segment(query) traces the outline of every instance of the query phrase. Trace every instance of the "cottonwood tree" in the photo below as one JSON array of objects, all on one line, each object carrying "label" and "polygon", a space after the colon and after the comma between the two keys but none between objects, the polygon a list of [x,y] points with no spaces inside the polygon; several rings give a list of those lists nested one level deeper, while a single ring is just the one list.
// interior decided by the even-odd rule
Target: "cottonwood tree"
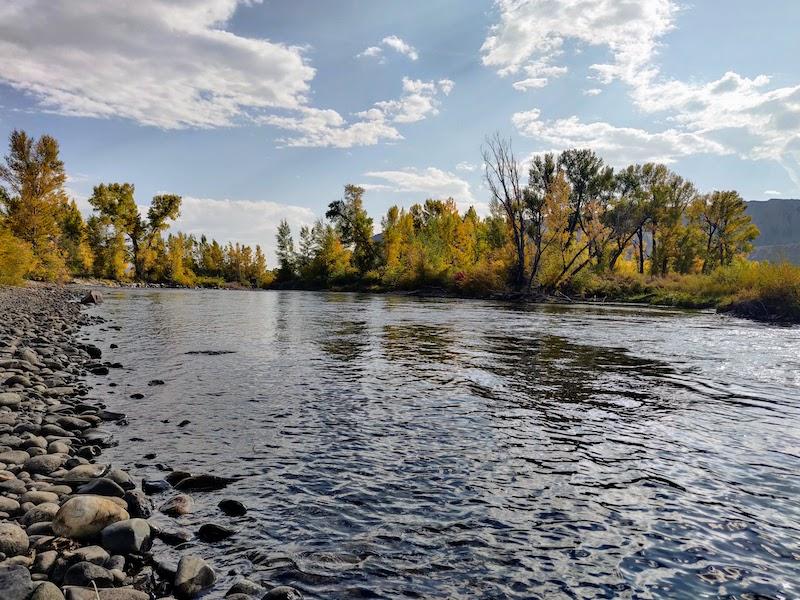
[{"label": "cottonwood tree", "polygon": [[14,130],[9,137],[9,152],[0,168],[0,178],[8,187],[1,197],[5,224],[12,234],[30,245],[35,259],[37,276],[47,279],[57,279],[66,275],[65,263],[60,246],[61,230],[59,224],[60,211],[67,202],[64,186],[66,179],[64,165],[60,158],[58,141],[48,135],[43,135],[37,140],[27,135],[24,131]]},{"label": "cottonwood tree", "polygon": [[752,242],[759,234],[759,230],[751,221],[750,216],[746,214],[746,203],[736,191],[715,191],[698,198],[693,208],[693,217],[704,232],[705,242],[705,253],[702,270],[705,274],[716,267],[731,264],[736,256],[745,255],[752,250]]},{"label": "cottonwood tree", "polygon": [[343,198],[330,203],[325,217],[330,220],[336,229],[343,244],[352,248],[352,262],[360,275],[364,274],[376,265],[377,254],[373,242],[373,220],[367,213],[363,206],[363,200],[364,188],[355,185],[349,184],[345,186]]},{"label": "cottonwood tree", "polygon": [[512,286],[518,291],[522,290],[527,281],[526,273],[527,265],[528,232],[531,222],[520,172],[520,166],[513,151],[511,141],[503,138],[497,133],[486,139],[482,152],[484,167],[484,176],[490,193],[493,207],[504,215],[511,230],[515,257],[511,279]]},{"label": "cottonwood tree", "polygon": [[116,234],[127,237],[130,247],[130,256],[134,269],[134,277],[139,280],[144,278],[148,267],[152,264],[152,247],[154,242],[169,226],[169,222],[177,218],[180,212],[181,197],[177,195],[156,195],[152,200],[146,218],[142,217],[134,198],[135,187],[129,183],[112,183],[95,186],[89,201],[96,211],[102,224],[113,229]]}]

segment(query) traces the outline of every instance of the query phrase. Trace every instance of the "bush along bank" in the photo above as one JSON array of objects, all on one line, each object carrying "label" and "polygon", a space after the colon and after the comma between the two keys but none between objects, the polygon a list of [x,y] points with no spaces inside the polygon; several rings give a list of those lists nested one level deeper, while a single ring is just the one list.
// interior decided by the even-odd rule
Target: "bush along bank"
[{"label": "bush along bank", "polygon": [[[5,600],[142,600],[169,597],[191,599],[213,588],[217,576],[208,561],[189,552],[181,555],[176,567],[158,558],[151,550],[156,539],[173,546],[190,541],[195,535],[179,529],[168,530],[148,521],[154,509],[151,494],[162,494],[166,499],[158,509],[174,517],[191,508],[193,502],[188,493],[223,487],[230,481],[210,475],[199,475],[175,471],[160,482],[138,481],[124,470],[102,462],[101,450],[115,443],[112,434],[102,428],[104,421],[126,425],[125,415],[108,410],[101,401],[93,399],[85,378],[89,372],[101,377],[120,364],[104,361],[100,348],[78,342],[79,327],[103,321],[80,309],[78,290],[63,288],[5,288],[0,288],[0,510],[0,596]],[[228,592],[230,598],[301,598],[296,590],[281,587],[269,590],[244,579]],[[196,534],[200,541],[234,533],[218,525],[206,524]],[[247,510],[232,499],[219,509],[225,513],[229,503],[239,511]]]}]

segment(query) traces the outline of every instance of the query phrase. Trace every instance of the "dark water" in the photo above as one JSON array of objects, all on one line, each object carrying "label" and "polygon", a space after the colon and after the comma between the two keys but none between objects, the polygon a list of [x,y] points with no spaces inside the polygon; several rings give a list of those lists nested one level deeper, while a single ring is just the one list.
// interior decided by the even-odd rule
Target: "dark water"
[{"label": "dark water", "polygon": [[[133,290],[107,293],[107,303],[96,310],[122,329],[91,332],[91,337],[120,345],[104,356],[127,367],[100,381],[94,395],[128,414],[131,426],[114,430],[121,444],[106,456],[143,476],[160,477],[155,464],[243,477],[225,491],[193,494],[199,510],[179,521],[192,531],[205,522],[233,523],[240,533],[214,546],[197,542],[192,550],[213,560],[222,581],[209,597],[220,598],[238,573],[299,588],[310,598],[800,598],[800,328],[776,328],[710,314],[607,307],[524,308],[481,302],[328,293]],[[241,498],[252,510],[242,519],[225,518],[215,506],[222,497]],[[127,399],[133,391],[145,393],[143,401]],[[148,388],[147,381],[158,378],[167,384]]]}]

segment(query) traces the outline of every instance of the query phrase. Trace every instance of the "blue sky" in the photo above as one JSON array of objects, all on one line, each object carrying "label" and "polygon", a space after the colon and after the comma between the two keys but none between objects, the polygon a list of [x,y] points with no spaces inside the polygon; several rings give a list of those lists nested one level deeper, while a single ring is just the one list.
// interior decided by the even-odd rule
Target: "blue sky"
[{"label": "blue sky", "polygon": [[136,2],[10,0],[0,10],[0,137],[17,128],[58,137],[70,177],[70,191],[83,204],[97,182],[126,181],[136,184],[138,202],[145,206],[156,192],[175,192],[185,197],[179,228],[272,247],[276,224],[284,216],[295,226],[313,221],[350,181],[367,186],[366,206],[377,222],[391,204],[409,205],[429,197],[453,196],[464,207],[473,204],[486,211],[487,193],[481,182],[480,147],[485,135],[498,131],[512,138],[520,159],[536,152],[590,146],[616,166],[651,160],[664,161],[703,190],[738,189],[746,199],[800,196],[800,38],[796,34],[800,5],[794,0],[676,2],[672,0],[323,1],[152,0]]}]

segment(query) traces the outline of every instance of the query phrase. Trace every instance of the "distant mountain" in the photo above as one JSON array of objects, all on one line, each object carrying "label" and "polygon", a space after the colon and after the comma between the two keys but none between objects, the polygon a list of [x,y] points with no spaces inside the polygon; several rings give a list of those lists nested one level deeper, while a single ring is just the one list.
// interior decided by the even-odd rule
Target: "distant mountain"
[{"label": "distant mountain", "polygon": [[759,236],[754,242],[755,248],[751,255],[753,259],[775,261],[785,259],[800,265],[800,199],[771,199],[766,201],[753,201],[747,202],[747,212],[761,232]]}]

